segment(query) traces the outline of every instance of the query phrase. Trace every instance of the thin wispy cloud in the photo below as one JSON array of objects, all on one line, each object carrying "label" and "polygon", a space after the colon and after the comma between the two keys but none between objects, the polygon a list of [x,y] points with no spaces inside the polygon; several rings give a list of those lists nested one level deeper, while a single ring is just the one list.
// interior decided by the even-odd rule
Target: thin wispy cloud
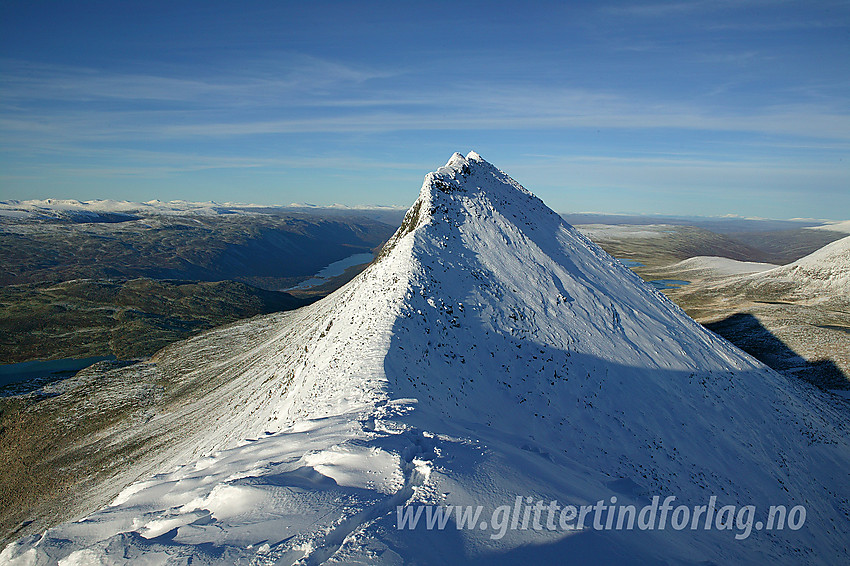
[{"label": "thin wispy cloud", "polygon": [[850,27],[850,22],[839,18],[837,19],[827,19],[789,20],[765,22],[726,22],[708,26],[709,30],[720,31],[759,32],[774,32],[796,30],[840,29]]},{"label": "thin wispy cloud", "polygon": [[[799,7],[801,3],[794,0],[674,0],[665,2],[632,2],[625,5],[603,6],[599,10],[606,14],[628,17],[641,17],[657,19],[668,19],[672,17],[691,16],[697,14],[707,15],[714,14],[725,16],[742,13],[748,10],[760,10],[762,14],[767,14],[768,10],[785,9]],[[846,8],[846,4],[840,0],[812,0],[805,3],[810,12],[822,9],[828,11],[834,8]],[[830,23],[826,20],[815,20],[810,17],[789,19],[787,23],[789,28],[821,27]],[[749,29],[743,26],[751,25],[744,22],[729,22],[710,27],[721,29]],[[757,22],[751,24],[757,27],[761,24]]]},{"label": "thin wispy cloud", "polygon": [[[137,26],[127,17],[125,27],[104,26],[100,16],[57,6],[65,25],[48,33],[40,27],[36,8],[19,10],[26,18],[0,22],[4,41],[0,62],[0,197],[46,197],[51,187],[72,184],[107,196],[112,187],[146,187],[146,194],[192,186],[196,192],[241,190],[264,202],[283,186],[312,196],[288,195],[292,200],[405,203],[397,188],[404,183],[415,193],[422,175],[453,151],[475,149],[498,164],[525,173],[554,199],[553,206],[570,204],[554,187],[576,185],[626,187],[630,176],[646,191],[654,181],[675,204],[675,186],[728,187],[730,198],[741,193],[741,187],[798,184],[799,191],[850,183],[850,88],[841,47],[848,44],[842,25],[850,20],[846,4],[825,2],[718,1],[534,5],[520,12],[493,5],[468,7],[461,17],[448,17],[442,8],[420,5],[414,18],[406,10],[340,9],[346,17],[331,18],[319,7],[227,8],[183,26],[177,38],[167,13]],[[543,162],[529,156],[555,153],[566,159]]]},{"label": "thin wispy cloud", "polygon": [[[240,81],[218,77],[189,80],[160,77],[99,73],[95,80],[87,69],[55,69],[29,82],[11,77],[0,89],[7,105],[0,127],[8,136],[50,136],[68,140],[129,139],[136,137],[146,140],[304,133],[362,133],[413,131],[539,129],[568,128],[671,129],[780,134],[839,139],[850,139],[850,114],[842,114],[825,105],[786,104],[744,111],[640,98],[582,89],[535,87],[479,82],[444,91],[439,84],[410,91],[386,83],[376,99],[372,90],[363,98],[354,98],[348,85],[325,78],[296,84],[256,77]],[[181,103],[176,107],[139,109],[132,105],[93,109],[83,104],[67,110],[69,103],[104,97],[126,102],[140,99]],[[38,101],[10,111],[9,105],[29,99]],[[318,98],[308,94],[321,83],[324,94]],[[369,77],[387,77],[391,74],[374,72]],[[220,111],[223,106],[231,110],[226,116]],[[259,120],[253,110],[263,111]],[[369,80],[357,73],[358,81]]]},{"label": "thin wispy cloud", "polygon": [[0,61],[3,76],[0,80],[0,96],[7,104],[25,101],[39,101],[60,104],[101,100],[176,102],[200,103],[206,106],[218,104],[237,104],[242,101],[258,104],[280,104],[280,97],[296,98],[336,89],[349,88],[372,79],[390,77],[390,73],[363,70],[312,57],[289,56],[280,59],[273,68],[268,62],[205,74],[192,69],[175,69],[170,76],[149,74],[110,72],[90,68],[36,64],[23,61]]},{"label": "thin wispy cloud", "polygon": [[641,4],[637,3],[621,6],[606,7],[602,10],[607,14],[629,17],[634,17],[638,16],[655,18],[694,13],[695,12],[717,9],[725,3],[719,0],[710,0],[706,1],[696,0],[691,1],[680,1],[662,2]]}]

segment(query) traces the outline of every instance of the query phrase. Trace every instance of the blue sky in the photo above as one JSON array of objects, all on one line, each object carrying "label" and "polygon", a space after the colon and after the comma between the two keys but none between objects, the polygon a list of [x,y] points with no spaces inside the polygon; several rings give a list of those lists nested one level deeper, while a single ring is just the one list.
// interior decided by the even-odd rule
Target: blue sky
[{"label": "blue sky", "polygon": [[53,2],[2,0],[0,7],[0,200],[42,198],[184,199],[287,204],[291,202],[409,205],[415,199],[424,174],[443,164],[453,152],[475,150],[562,212],[583,211],[841,219],[850,218],[850,3],[843,1],[721,0],[682,2],[538,2],[530,7],[512,2]]}]

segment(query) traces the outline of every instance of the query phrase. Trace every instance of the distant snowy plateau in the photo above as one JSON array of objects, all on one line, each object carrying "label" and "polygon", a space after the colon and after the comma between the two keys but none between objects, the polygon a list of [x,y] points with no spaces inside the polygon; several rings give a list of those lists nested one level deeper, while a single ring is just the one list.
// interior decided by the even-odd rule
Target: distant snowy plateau
[{"label": "distant snowy plateau", "polygon": [[[156,474],[143,473],[100,511],[9,545],[0,555],[2,564],[564,564],[849,564],[850,556],[850,431],[847,402],[802,382],[785,378],[692,321],[682,310],[570,226],[523,187],[476,154],[454,155],[445,166],[426,176],[420,195],[374,263],[348,284],[321,301],[295,311],[251,319],[168,347],[153,362],[187,383],[206,383],[180,407],[169,407],[140,425],[161,435]],[[522,518],[499,535],[490,519],[496,509],[530,501],[580,507],[602,501],[644,508],[656,497],[676,496],[673,505],[755,506],[754,518],[764,523],[769,506],[805,507],[805,523],[797,529],[742,531],[743,525],[674,528],[672,511],[664,528],[638,529],[596,528],[591,514],[580,528],[563,528],[543,510],[540,529]],[[480,525],[460,529],[455,516],[442,528],[399,528],[399,509],[416,510],[420,505],[483,506]],[[796,266],[818,275],[818,266]]]}]

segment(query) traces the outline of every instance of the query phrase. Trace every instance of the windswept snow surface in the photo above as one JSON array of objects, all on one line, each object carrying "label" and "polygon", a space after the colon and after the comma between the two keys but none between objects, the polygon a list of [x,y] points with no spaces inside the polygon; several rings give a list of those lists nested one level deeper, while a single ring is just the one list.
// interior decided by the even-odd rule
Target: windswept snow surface
[{"label": "windswept snow surface", "polygon": [[[639,564],[735,563],[834,564],[848,561],[847,521],[850,505],[847,405],[805,384],[789,381],[696,324],[666,298],[588,240],[508,176],[472,152],[427,175],[418,198],[375,263],[339,291],[280,320],[277,330],[249,350],[205,355],[213,338],[220,341],[228,330],[217,330],[166,351],[156,363],[188,375],[204,375],[217,386],[193,401],[182,422],[159,423],[183,438],[155,476],[127,487],[111,505],[78,522],[63,524],[7,547],[0,557],[7,564],[61,563],[428,564],[556,563]],[[397,529],[397,505],[482,505],[485,523],[497,507],[514,504],[518,496],[566,505],[591,505],[600,500],[643,507],[654,496],[676,496],[675,505],[705,505],[716,495],[718,505],[756,505],[755,518],[764,522],[769,505],[806,506],[806,522],[800,530],[758,531],[738,541],[739,528],[713,529],[596,530],[589,518],[583,530],[516,528],[499,537],[486,524],[460,530],[453,519],[444,529]],[[271,320],[267,317],[240,326],[240,333]]]}]

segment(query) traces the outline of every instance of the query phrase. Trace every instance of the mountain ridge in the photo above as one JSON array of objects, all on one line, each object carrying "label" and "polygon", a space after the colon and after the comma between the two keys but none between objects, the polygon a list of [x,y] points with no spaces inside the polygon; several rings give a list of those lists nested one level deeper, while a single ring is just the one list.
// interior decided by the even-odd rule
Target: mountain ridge
[{"label": "mountain ridge", "polygon": [[[191,392],[183,401],[123,433],[172,430],[173,445],[158,449],[159,475],[127,487],[107,506],[79,523],[61,525],[6,548],[0,560],[26,556],[91,558],[144,555],[209,563],[234,559],[279,563],[319,564],[329,560],[391,564],[406,561],[444,563],[562,559],[564,555],[606,563],[660,561],[681,563],[777,560],[824,563],[848,557],[840,522],[850,510],[845,467],[850,460],[845,405],[810,386],[788,380],[698,325],[667,299],[577,231],[507,175],[472,153],[454,154],[446,165],[428,176],[399,229],[369,268],[327,298],[298,310],[215,331],[163,350],[146,370]],[[806,504],[810,514],[806,531],[756,532],[742,542],[726,531],[510,531],[496,540],[486,530],[406,531],[394,527],[396,505],[481,505],[492,509],[521,497],[581,504],[614,498],[638,504],[658,493],[697,505],[714,496],[739,505]],[[262,337],[236,345],[237,335]]]}]

